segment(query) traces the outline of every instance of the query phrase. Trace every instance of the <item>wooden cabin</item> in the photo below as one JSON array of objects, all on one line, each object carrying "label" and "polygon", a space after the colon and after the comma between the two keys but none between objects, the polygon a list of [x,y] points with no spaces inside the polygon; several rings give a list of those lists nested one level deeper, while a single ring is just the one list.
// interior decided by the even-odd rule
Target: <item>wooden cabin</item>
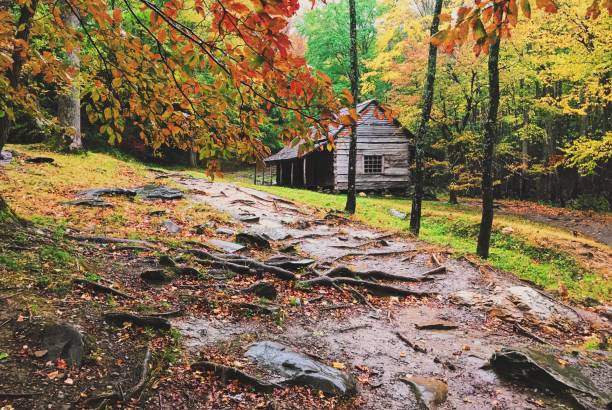
[{"label": "wooden cabin", "polygon": [[[399,124],[397,120],[390,120],[386,117],[383,109],[376,100],[368,100],[357,105],[357,110],[360,117],[357,126],[357,154],[356,187],[357,191],[404,191],[410,186],[409,164],[413,153],[413,135]],[[346,191],[348,184],[348,165],[350,134],[350,126],[342,126],[330,128],[329,133],[335,142],[336,149],[332,151],[327,150],[327,139],[316,142],[314,148],[300,155],[299,144],[293,147],[288,146],[264,160],[266,167],[272,167],[268,173],[271,177],[274,173],[276,185],[314,189],[331,189],[337,191]],[[345,108],[339,115],[347,114]]]}]

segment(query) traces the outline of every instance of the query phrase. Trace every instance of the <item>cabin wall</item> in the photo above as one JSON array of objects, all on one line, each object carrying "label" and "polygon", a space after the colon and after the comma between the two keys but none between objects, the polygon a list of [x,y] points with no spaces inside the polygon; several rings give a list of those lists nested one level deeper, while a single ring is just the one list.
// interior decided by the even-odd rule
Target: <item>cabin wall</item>
[{"label": "cabin wall", "polygon": [[[410,185],[409,162],[410,158],[409,149],[409,141],[404,131],[397,125],[383,117],[381,109],[375,104],[371,104],[361,115],[357,128],[357,155],[356,190],[373,191],[405,189]],[[346,127],[338,135],[336,141],[336,149],[334,157],[334,186],[336,190],[346,190],[348,186],[348,159],[350,136],[350,128]],[[381,155],[383,159],[382,173],[366,174],[364,170],[364,155]]]}]

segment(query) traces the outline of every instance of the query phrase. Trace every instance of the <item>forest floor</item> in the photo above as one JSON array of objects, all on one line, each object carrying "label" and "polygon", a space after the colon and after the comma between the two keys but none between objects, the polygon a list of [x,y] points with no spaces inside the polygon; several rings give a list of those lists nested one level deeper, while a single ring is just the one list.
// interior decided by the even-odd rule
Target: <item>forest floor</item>
[{"label": "forest floor", "polygon": [[[0,192],[21,220],[5,210],[0,217],[0,404],[20,409],[114,406],[166,409],[396,409],[436,407],[443,409],[578,408],[577,399],[502,378],[510,367],[494,372],[487,360],[503,347],[546,349],[557,372],[579,368],[589,383],[572,378],[569,383],[604,398],[612,377],[610,353],[604,350],[609,344],[608,300],[592,288],[589,292],[604,303],[594,307],[579,305],[564,295],[552,295],[472,256],[432,242],[417,241],[393,228],[383,230],[325,207],[313,207],[227,182],[211,182],[200,174],[162,170],[100,154],[67,155],[45,152],[33,147],[9,147],[18,153],[12,164],[0,166]],[[322,393],[295,383],[271,386],[243,377],[247,373],[262,381],[272,376],[243,354],[254,342],[277,341],[332,371],[355,377],[358,393],[348,397]],[[65,201],[83,199],[80,190],[104,187],[132,188],[148,184],[160,184],[183,193],[182,199],[147,200],[137,195],[98,198],[111,207],[72,206]],[[84,335],[85,354],[81,366],[72,366],[60,357],[49,361],[45,335],[52,323],[69,323]],[[262,280],[278,294],[264,298],[244,290]],[[332,269],[341,267],[346,283],[335,283]],[[28,163],[33,156],[53,157],[54,163]],[[234,252],[223,248],[237,246],[242,232],[248,245]],[[129,312],[139,317],[113,317],[109,312]],[[203,369],[202,360],[218,364],[212,372]],[[289,265],[279,270],[274,264],[280,260]],[[375,268],[379,276],[367,276]]]}]

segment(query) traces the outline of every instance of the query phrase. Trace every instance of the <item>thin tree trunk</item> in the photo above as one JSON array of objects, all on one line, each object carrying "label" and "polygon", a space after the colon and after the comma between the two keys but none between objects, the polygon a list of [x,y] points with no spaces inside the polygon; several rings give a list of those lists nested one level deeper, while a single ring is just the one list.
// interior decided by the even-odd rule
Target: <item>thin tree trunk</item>
[{"label": "thin tree trunk", "polygon": [[483,258],[488,258],[489,254],[491,232],[493,220],[493,162],[495,138],[500,95],[499,88],[499,61],[500,37],[490,47],[488,59],[489,91],[489,108],[485,127],[484,150],[482,177],[482,213],[477,246],[477,254]]},{"label": "thin tree trunk", "polygon": [[[356,8],[355,0],[349,0],[350,32],[350,43],[351,73],[350,77],[351,83],[351,92],[353,100],[353,105],[356,111],[358,101],[359,87],[359,76],[357,54]],[[345,208],[346,212],[353,214],[356,210],[356,171],[357,149],[357,128],[356,123],[351,126],[349,149],[348,181],[347,192],[347,199]]]},{"label": "thin tree trunk", "polygon": [[[433,103],[437,56],[437,47],[430,43],[428,61],[426,81],[423,97],[423,104],[419,126],[416,136],[415,147],[415,158],[414,191],[410,219],[410,231],[414,234],[418,236],[420,230],[421,218],[421,210],[423,194],[424,190],[423,163],[424,152],[423,141],[427,133],[428,125]],[[434,13],[430,31],[431,36],[438,32],[440,17],[442,6],[442,0],[436,0]]]},{"label": "thin tree trunk", "polygon": [[[80,93],[78,75],[80,68],[80,62],[79,49],[75,48],[67,53],[67,60],[72,72],[72,80],[67,90],[64,90],[64,94],[60,94],[58,98],[58,119],[60,124],[65,130],[65,135],[70,141],[69,148],[72,150],[82,149],[80,103]],[[78,17],[74,13],[72,9],[64,5],[61,9],[62,19],[66,27],[71,30],[75,30],[79,23]]]},{"label": "thin tree trunk", "polygon": [[453,205],[457,205],[458,203],[457,191],[453,190],[455,189],[450,189],[452,190],[449,190],[449,204]]}]

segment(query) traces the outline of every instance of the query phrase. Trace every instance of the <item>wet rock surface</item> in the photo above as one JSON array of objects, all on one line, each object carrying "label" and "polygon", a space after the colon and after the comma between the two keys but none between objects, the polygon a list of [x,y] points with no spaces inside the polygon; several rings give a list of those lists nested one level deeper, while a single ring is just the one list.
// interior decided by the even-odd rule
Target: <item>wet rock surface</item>
[{"label": "wet rock surface", "polygon": [[[611,398],[597,387],[590,378],[584,375],[581,371],[584,365],[575,360],[571,363],[563,357],[562,352],[546,352],[541,350],[531,349],[504,348],[498,352],[494,353],[491,359],[491,364],[494,370],[501,376],[519,381],[529,386],[547,389],[564,394],[576,401],[576,405],[588,408],[607,409],[612,403]],[[603,365],[606,369],[601,369],[602,379],[608,383],[604,388],[609,388],[612,381],[609,364],[605,363]]]},{"label": "wet rock surface", "polygon": [[228,253],[232,253],[237,252],[243,249],[246,249],[244,245],[233,242],[224,241],[222,240],[212,239],[207,241],[207,243]]},{"label": "wet rock surface", "polygon": [[[512,329],[518,317],[530,329],[530,321],[548,310],[554,312],[547,323],[555,323],[557,314],[571,317],[554,335],[544,335],[555,343],[566,334],[579,332],[585,325],[573,310],[531,288],[507,273],[493,271],[485,275],[468,260],[457,260],[445,255],[443,262],[445,268],[424,282],[397,282],[401,286],[434,292],[437,296],[416,301],[391,298],[388,307],[375,311],[357,303],[343,311],[327,301],[327,288],[315,288],[304,304],[290,308],[278,302],[283,311],[302,310],[300,314],[293,313],[280,326],[269,319],[226,321],[198,318],[185,318],[173,323],[185,336],[186,346],[196,351],[221,343],[239,343],[244,340],[273,340],[325,363],[340,362],[360,379],[359,399],[364,403],[359,408],[376,410],[417,409],[420,402],[413,388],[399,379],[407,374],[448,382],[448,396],[439,409],[537,409],[542,407],[561,409],[565,404],[558,397],[500,377],[488,366],[488,358],[505,346],[527,346],[535,344],[534,339]],[[348,222],[340,214],[329,214],[327,218],[310,209],[300,210],[293,206],[272,207],[277,198],[265,193],[222,183],[214,183],[193,179],[180,180],[187,189],[205,191],[207,195],[198,195],[197,200],[227,212],[237,220],[246,213],[260,216],[259,222],[247,225],[249,232],[259,233],[271,242],[272,247],[291,260],[314,259],[320,271],[343,264],[358,272],[378,270],[410,278],[420,278],[433,269],[431,245],[396,236],[392,236]],[[458,328],[443,330],[419,329],[414,325],[438,321],[450,322]],[[396,335],[400,331],[410,345]],[[415,344],[425,349],[413,349]]]},{"label": "wet rock surface", "polygon": [[41,348],[47,352],[43,359],[53,361],[59,359],[63,359],[68,366],[80,366],[83,360],[85,352],[84,340],[83,336],[79,330],[70,324],[53,324],[48,326],[43,330]]},{"label": "wet rock surface", "polygon": [[268,249],[271,247],[269,242],[266,238],[261,235],[257,233],[251,232],[242,232],[236,235],[236,241],[245,245],[262,249]]},{"label": "wet rock surface", "polygon": [[115,187],[110,188],[95,188],[84,190],[79,192],[78,195],[83,196],[91,197],[114,196],[122,196],[133,197],[138,193],[132,189],[121,188]]},{"label": "wet rock surface", "polygon": [[282,383],[303,384],[328,394],[352,395],[356,393],[356,383],[352,375],[321,363],[303,354],[293,351],[288,347],[276,342],[264,341],[252,345],[244,355],[255,360],[257,364],[273,371],[276,377],[270,382]]},{"label": "wet rock surface", "polygon": [[429,410],[436,409],[446,401],[448,394],[448,387],[447,383],[437,379],[409,375],[400,379],[411,386],[422,408]]},{"label": "wet rock surface", "polygon": [[179,226],[175,223],[169,220],[162,222],[161,227],[167,232],[173,234],[179,233],[181,231],[181,227]]},{"label": "wet rock surface", "polygon": [[168,200],[175,200],[184,198],[182,192],[176,189],[167,187],[160,185],[146,185],[135,190],[138,195],[145,199],[153,200],[157,199]]},{"label": "wet rock surface", "polygon": [[64,204],[72,206],[78,206],[95,207],[108,208],[113,207],[113,205],[101,199],[95,198],[87,198],[83,199],[79,199],[65,202]]}]

